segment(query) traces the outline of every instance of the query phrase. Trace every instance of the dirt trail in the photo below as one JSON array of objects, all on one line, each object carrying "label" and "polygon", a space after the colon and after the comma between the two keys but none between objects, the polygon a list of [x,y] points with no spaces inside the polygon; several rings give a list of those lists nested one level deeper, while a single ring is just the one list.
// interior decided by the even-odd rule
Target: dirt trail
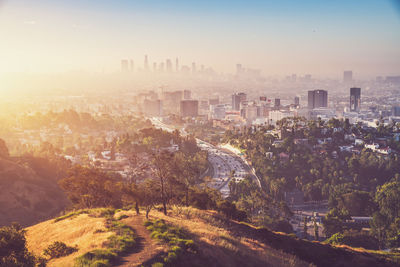
[{"label": "dirt trail", "polygon": [[133,228],[138,236],[137,241],[138,243],[132,251],[121,259],[119,266],[139,266],[143,263],[148,261],[155,257],[158,254],[164,250],[163,246],[159,244],[150,237],[150,233],[143,224],[144,220],[144,216],[140,215],[134,215],[122,221]]}]

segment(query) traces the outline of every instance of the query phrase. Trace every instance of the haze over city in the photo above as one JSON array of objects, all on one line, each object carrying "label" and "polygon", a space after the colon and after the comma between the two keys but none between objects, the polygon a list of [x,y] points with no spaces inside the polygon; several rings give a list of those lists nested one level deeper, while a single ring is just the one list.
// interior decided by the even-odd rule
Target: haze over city
[{"label": "haze over city", "polygon": [[380,0],[351,1],[239,0],[204,1],[162,0],[0,0],[0,267],[66,266],[217,267],[400,267],[400,1]]},{"label": "haze over city", "polygon": [[133,58],[137,67],[142,67],[144,55],[148,55],[151,62],[178,58],[183,62],[197,62],[213,68],[216,72],[233,73],[238,62],[256,69],[262,69],[263,75],[270,76],[291,73],[310,73],[319,77],[339,78],[341,70],[348,69],[356,70],[361,78],[370,78],[376,75],[394,75],[400,68],[400,31],[400,11],[395,1],[368,0],[364,1],[246,1],[124,1],[55,1],[1,0],[0,5],[0,32],[2,39],[0,46],[0,73],[28,72],[50,73],[82,70],[92,72],[114,72],[119,70],[119,58]]}]

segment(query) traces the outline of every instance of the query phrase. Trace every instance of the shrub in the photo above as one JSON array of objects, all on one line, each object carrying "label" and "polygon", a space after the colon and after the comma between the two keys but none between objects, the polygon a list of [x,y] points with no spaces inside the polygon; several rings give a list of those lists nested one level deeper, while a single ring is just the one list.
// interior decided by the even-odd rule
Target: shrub
[{"label": "shrub", "polygon": [[79,257],[75,259],[75,265],[79,267],[90,267],[111,266],[111,265],[117,258],[117,254],[109,249],[96,249],[98,250],[91,251],[86,253]]},{"label": "shrub", "polygon": [[164,256],[164,261],[167,263],[172,263],[176,260],[177,260],[178,257],[176,253],[174,252],[169,252],[167,256],[165,258]]},{"label": "shrub", "polygon": [[23,228],[17,224],[14,224],[10,227],[0,227],[0,266],[35,266],[35,257],[28,251],[26,247],[25,230],[21,229]]},{"label": "shrub", "polygon": [[331,244],[335,244],[340,245],[340,244],[347,245],[353,247],[362,247],[362,248],[375,250],[379,249],[379,243],[377,239],[371,235],[360,232],[353,230],[349,230],[351,231],[345,231],[342,233],[337,233],[333,235],[328,239],[324,242]]},{"label": "shrub", "polygon": [[68,246],[64,243],[59,241],[56,241],[50,245],[45,249],[43,253],[45,256],[49,256],[50,259],[63,257],[69,255],[78,250],[76,247],[72,247]]},{"label": "shrub", "polygon": [[148,230],[152,231],[150,236],[154,239],[156,239],[168,244],[170,248],[167,255],[164,258],[164,262],[169,265],[174,263],[183,253],[190,250],[193,252],[196,248],[193,240],[187,239],[187,235],[182,229],[177,227],[173,227],[166,225],[164,220],[157,220],[153,222],[147,220],[144,224]]},{"label": "shrub", "polygon": [[151,267],[162,267],[165,265],[163,263],[157,262],[153,264],[152,263]]},{"label": "shrub", "polygon": [[120,215],[117,219],[117,220],[121,220],[126,218],[130,218],[128,217],[130,216],[124,214]]},{"label": "shrub", "polygon": [[54,219],[54,223],[55,223],[62,220],[69,218],[75,217],[81,214],[87,214],[90,212],[87,210],[77,210],[79,211],[74,211],[64,215],[56,218]]},{"label": "shrub", "polygon": [[96,250],[86,253],[75,260],[76,266],[87,266],[91,267],[94,266],[98,267],[107,266],[111,266],[115,262],[119,255],[125,252],[136,244],[136,235],[133,229],[127,225],[119,221],[116,221],[113,217],[114,213],[114,209],[96,209],[96,214],[101,214],[107,218],[106,222],[106,226],[109,231],[115,232],[115,234],[109,237],[106,243],[107,249]]},{"label": "shrub", "polygon": [[236,205],[226,200],[223,200],[217,203],[217,210],[227,217],[227,218],[236,220],[241,221],[245,220],[247,219],[247,215],[245,211],[237,209]]}]

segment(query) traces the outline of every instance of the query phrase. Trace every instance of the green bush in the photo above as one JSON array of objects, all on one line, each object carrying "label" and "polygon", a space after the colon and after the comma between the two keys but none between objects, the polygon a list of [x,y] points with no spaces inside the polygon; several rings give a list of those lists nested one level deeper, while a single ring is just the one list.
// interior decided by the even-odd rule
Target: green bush
[{"label": "green bush", "polygon": [[174,252],[169,252],[167,256],[165,257],[164,258],[164,262],[168,263],[172,263],[177,260],[178,257],[176,253]]},{"label": "green bush", "polygon": [[353,247],[361,247],[367,249],[375,250],[379,249],[379,244],[378,240],[374,237],[368,234],[353,230],[348,230],[350,231],[345,231],[342,233],[337,233],[331,236],[330,238],[325,241],[325,243],[337,245],[347,245]]},{"label": "green bush", "polygon": [[97,266],[95,267],[111,266],[115,262],[119,255],[120,255],[136,245],[136,239],[137,237],[133,229],[127,225],[119,221],[113,220],[114,210],[112,209],[97,209],[96,212],[97,214],[101,214],[107,218],[107,227],[109,231],[115,232],[115,234],[109,237],[106,243],[107,249],[95,250],[87,253],[77,258],[75,262],[75,266],[90,266],[88,267]]},{"label": "green bush", "polygon": [[45,256],[49,256],[50,259],[63,257],[71,254],[77,251],[78,250],[76,247],[72,247],[68,246],[64,243],[59,241],[56,241],[50,245],[45,249],[43,253]]},{"label": "green bush", "polygon": [[75,217],[81,214],[87,214],[90,212],[87,210],[77,210],[79,211],[74,211],[64,215],[56,218],[54,219],[54,223],[59,222],[57,221],[66,220],[64,219]]},{"label": "green bush", "polygon": [[195,251],[195,245],[193,240],[187,238],[187,234],[185,233],[183,229],[166,225],[165,220],[157,220],[153,222],[147,220],[144,224],[148,230],[152,231],[151,233],[151,237],[158,240],[168,244],[170,248],[167,255],[164,258],[164,262],[168,264],[172,264],[179,259],[180,255],[181,255],[189,250]]},{"label": "green bush", "polygon": [[153,264],[152,263],[151,267],[162,267],[165,265],[163,263],[157,262]]},{"label": "green bush", "polygon": [[111,266],[111,265],[113,261],[114,263],[117,258],[117,254],[109,249],[97,249],[99,250],[90,251],[75,259],[75,266],[82,267],[90,267]]},{"label": "green bush", "polygon": [[17,224],[14,224],[10,227],[0,227],[0,266],[35,266],[35,257],[28,251],[26,247],[25,230],[21,229],[23,228]]},{"label": "green bush", "polygon": [[128,217],[130,216],[124,214],[120,215],[117,219],[117,220],[121,220],[126,218],[130,218]]}]

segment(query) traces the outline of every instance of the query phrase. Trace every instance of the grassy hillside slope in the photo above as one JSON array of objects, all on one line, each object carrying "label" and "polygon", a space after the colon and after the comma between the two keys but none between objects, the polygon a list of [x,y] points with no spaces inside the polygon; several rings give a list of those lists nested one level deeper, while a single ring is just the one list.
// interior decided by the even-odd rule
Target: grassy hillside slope
[{"label": "grassy hillside slope", "polygon": [[[335,247],[317,242],[304,241],[285,234],[272,232],[266,229],[256,228],[250,225],[226,219],[213,211],[203,211],[191,208],[174,207],[167,216],[158,211],[152,211],[150,215],[150,223],[146,222],[144,215],[136,215],[134,211],[119,211],[113,216],[115,220],[131,227],[138,236],[133,246],[120,255],[119,260],[112,259],[109,265],[134,266],[151,266],[156,263],[161,263],[165,266],[272,266],[276,267],[285,266],[353,266],[398,266],[399,254],[379,253],[345,247]],[[107,241],[112,234],[106,227],[106,219],[92,216],[87,214],[81,214],[56,222],[52,220],[27,228],[27,236],[28,248],[39,256],[47,246],[55,241],[61,241],[70,246],[77,246],[78,251],[68,256],[50,261],[49,266],[73,266],[76,258],[87,252],[107,248]],[[157,230],[154,226],[161,222],[161,228]],[[158,232],[163,227],[165,232]]]},{"label": "grassy hillside slope", "polygon": [[67,203],[66,197],[62,191],[58,186],[56,180],[46,178],[38,174],[31,166],[29,161],[0,158],[0,225],[7,225],[15,221],[25,226],[33,224],[54,216],[66,207]]},{"label": "grassy hillside slope", "polygon": [[70,255],[52,260],[48,262],[48,266],[73,266],[75,258],[85,253],[93,250],[97,248],[101,248],[103,244],[113,233],[107,230],[105,226],[106,219],[102,217],[97,217],[89,216],[89,214],[81,214],[76,216],[64,219],[59,221],[51,220],[46,221],[30,227],[26,228],[27,232],[26,239],[27,237],[28,250],[32,252],[36,255],[42,255],[43,251],[51,244],[56,241],[60,241],[70,246],[77,246],[78,250]]}]

